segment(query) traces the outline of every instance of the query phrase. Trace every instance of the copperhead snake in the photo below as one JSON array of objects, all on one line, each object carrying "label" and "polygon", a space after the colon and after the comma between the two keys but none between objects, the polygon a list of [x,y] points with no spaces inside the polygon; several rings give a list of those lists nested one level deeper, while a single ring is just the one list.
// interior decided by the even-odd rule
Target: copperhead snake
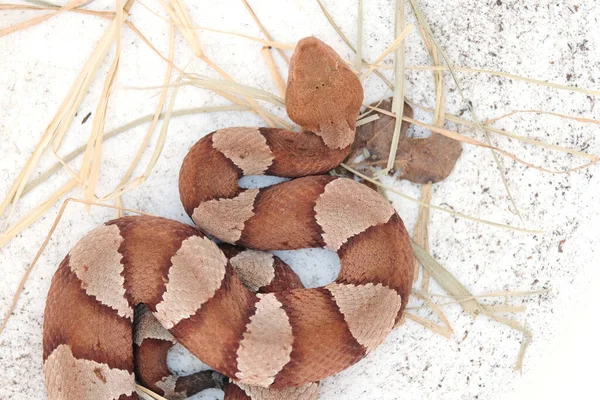
[{"label": "copperhead snake", "polygon": [[[363,99],[362,84],[333,49],[312,36],[299,41],[290,62],[286,100],[287,115],[304,129],[301,133],[272,128],[223,128],[204,137],[191,148],[180,169],[179,192],[185,210],[199,228],[159,217],[131,216],[110,221],[85,235],[63,260],[53,277],[46,304],[43,332],[43,354],[45,379],[49,400],[136,400],[135,376],[162,395],[175,399],[190,395],[167,370],[164,355],[175,340],[216,371],[230,378],[236,385],[228,384],[226,399],[316,399],[319,386],[315,383],[356,363],[381,344],[400,319],[412,286],[412,252],[403,222],[386,199],[357,181],[323,174],[337,166],[347,156],[355,135],[355,124]],[[319,288],[305,289],[291,269],[265,251],[297,249],[322,246],[338,253],[342,267],[336,281]],[[272,175],[294,179],[261,189],[239,188],[239,178],[251,175]],[[208,236],[253,250],[221,249]],[[142,303],[148,309],[136,316],[137,332],[132,334],[135,307]]]}]

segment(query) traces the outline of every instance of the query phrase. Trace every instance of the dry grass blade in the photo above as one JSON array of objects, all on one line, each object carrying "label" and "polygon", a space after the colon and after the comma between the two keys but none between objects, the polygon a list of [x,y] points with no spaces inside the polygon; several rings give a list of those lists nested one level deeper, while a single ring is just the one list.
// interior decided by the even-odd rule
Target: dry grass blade
[{"label": "dry grass blade", "polygon": [[[467,298],[473,296],[453,275],[440,264],[423,248],[416,243],[411,238],[411,242],[414,256],[418,259],[423,266],[436,281],[444,290],[446,292],[455,298]],[[463,309],[469,314],[474,317],[484,312],[483,306],[475,299],[460,302]]]},{"label": "dry grass blade", "polygon": [[[101,201],[105,201],[121,195],[139,186],[149,177],[161,154],[165,143],[169,124],[175,100],[179,89],[179,85],[176,85],[173,91],[166,110],[164,120],[161,126],[161,130],[153,153],[142,175],[124,184],[120,185],[110,193],[100,199]],[[178,79],[178,82],[181,78],[181,75]]]},{"label": "dry grass blade", "polygon": [[[168,5],[165,0],[159,0],[184,37],[196,56],[203,61],[225,79],[230,82],[235,82],[232,77],[228,74],[209,58],[206,56],[201,48],[201,44],[194,30],[189,26],[192,26],[189,16],[181,0],[169,0]],[[245,100],[254,110],[257,114],[261,116],[270,127],[276,127],[272,119],[267,112],[260,107],[253,98],[246,97]]]},{"label": "dry grass blade", "polygon": [[26,215],[0,235],[0,248],[15,236],[32,224],[46,211],[53,205],[63,196],[77,186],[78,181],[74,178],[70,180],[53,194],[49,198]]},{"label": "dry grass blade", "polygon": [[[192,25],[188,26],[183,26],[178,24],[174,24],[178,27],[180,26],[197,30],[201,30],[224,34],[243,38],[260,43],[260,44],[278,49],[290,50],[294,50],[295,45],[272,41],[273,40],[267,40],[256,37],[238,33],[234,32],[221,30],[213,28]],[[165,21],[169,21],[168,20],[154,11],[147,5],[143,2],[138,0],[138,3],[145,8],[151,13],[157,17]]]},{"label": "dry grass blade", "polygon": [[416,297],[423,301],[434,313],[441,320],[449,334],[453,334],[453,330],[451,325],[445,314],[443,312],[440,306],[431,300],[426,296],[413,292],[412,294]]},{"label": "dry grass blade", "polygon": [[[534,139],[522,136],[496,128],[488,126],[491,122],[507,116],[509,114],[486,121],[483,128],[487,131],[505,136],[525,143],[542,147],[592,160],[596,159],[598,157],[588,153],[560,146]],[[446,113],[445,116],[445,120],[453,122],[462,125],[474,128],[478,128],[477,124],[471,121],[459,117],[455,115]],[[582,118],[573,117],[561,114],[551,113],[550,114],[576,120],[580,122],[600,123],[599,121]],[[410,101],[406,100],[408,104],[419,109],[430,112],[435,112],[434,109],[422,106]],[[546,113],[548,112],[538,111],[542,113]]]},{"label": "dry grass blade", "polygon": [[188,44],[198,58],[204,59],[204,53],[201,47],[201,44],[195,32],[189,27],[192,25],[184,5],[180,0],[159,0],[162,5],[176,25]]},{"label": "dry grass blade", "polygon": [[[397,35],[395,39],[389,47],[379,56],[374,64],[378,64],[380,62],[392,52],[401,46],[403,41],[414,28],[413,24],[409,24],[401,33]],[[361,77],[361,81],[364,81],[368,76],[368,75],[374,71],[374,67],[370,66],[366,72]]]},{"label": "dry grass blade", "polygon": [[[448,71],[454,70],[454,71],[489,74],[522,81],[542,86],[563,90],[574,92],[577,92],[593,96],[600,96],[600,91],[553,83],[529,78],[513,74],[484,69],[479,69],[455,67],[450,68],[446,66],[408,66],[407,69],[414,70]],[[381,66],[381,68],[387,68],[387,66]]]},{"label": "dry grass blade", "polygon": [[341,166],[358,177],[374,184],[403,198],[429,208],[441,211],[453,216],[488,225],[500,228],[508,229],[519,232],[533,234],[542,234],[544,231],[536,230],[530,230],[511,226],[477,218],[441,207],[426,203],[416,198],[409,196],[390,186],[384,184],[363,174],[347,165],[342,163]]},{"label": "dry grass blade", "polygon": [[[407,117],[401,118],[405,121],[415,125],[425,127],[433,132],[438,133],[451,139],[461,142],[480,147],[489,149],[502,154],[528,167],[545,172],[553,174],[566,174],[587,168],[599,162],[600,158],[594,155],[590,162],[562,171],[552,170],[537,166],[526,161],[516,156],[511,153],[499,148],[479,141],[456,132],[429,124]],[[367,107],[389,116],[395,117],[394,113],[380,108],[367,105]]]},{"label": "dry grass blade", "polygon": [[526,166],[545,172],[555,174],[565,174],[587,168],[592,165],[598,163],[600,159],[599,157],[595,157],[589,162],[573,168],[562,171],[552,170],[537,166],[521,159],[506,151],[494,146],[481,142],[477,140],[460,134],[443,128],[441,128],[415,120],[411,118],[404,117],[403,120],[419,126],[425,127],[434,132],[438,133],[455,140],[480,147],[487,148],[504,155]]},{"label": "dry grass blade", "polygon": [[[54,7],[59,8],[60,6],[54,3],[49,2],[41,0],[25,0],[27,3],[39,5],[49,7]],[[84,7],[94,2],[96,0],[86,0],[76,7]]]},{"label": "dry grass blade", "polygon": [[526,307],[523,305],[519,306],[515,306],[508,304],[502,304],[498,305],[487,305],[485,306],[490,312],[495,313],[520,313],[526,311]]},{"label": "dry grass blade", "polygon": [[[438,127],[443,127],[445,119],[445,108],[444,85],[443,76],[441,72],[436,72],[434,76],[435,96],[434,125]],[[428,234],[429,214],[429,208],[420,206],[418,217],[413,236],[416,243],[421,246],[428,252],[430,251]],[[427,34],[423,32],[423,28],[419,23],[419,28],[427,49],[434,65],[440,65],[438,51],[431,42]],[[430,182],[422,186],[421,191],[421,200],[430,204],[432,192],[432,183]],[[428,270],[424,269],[421,284],[421,289],[428,292],[430,275]],[[415,279],[417,278],[420,264],[415,258]]]},{"label": "dry grass blade", "polygon": [[379,119],[379,116],[377,115],[371,115],[358,120],[357,119],[356,126],[357,127],[358,127],[369,123]]},{"label": "dry grass blade", "polygon": [[589,123],[593,124],[600,125],[600,121],[594,119],[575,117],[563,114],[553,112],[549,112],[541,110],[516,110],[511,112],[495,118],[487,120],[484,124],[491,124],[496,122],[500,120],[514,115],[522,113],[526,113],[543,114],[556,116],[562,118],[568,119],[583,123]]},{"label": "dry grass blade", "polygon": [[[404,39],[412,29],[412,24],[405,28],[405,17],[404,0],[396,0],[395,40],[390,48],[395,46],[394,51],[395,80],[392,110],[395,115],[404,116],[405,75],[404,71],[405,61],[405,44]],[[397,118],[395,122],[393,135],[386,166],[381,171],[377,172],[375,176],[381,176],[386,175],[391,171],[394,166],[398,148],[402,125],[402,119]],[[381,61],[385,56],[387,50],[379,58]],[[368,73],[363,76],[364,78]]]},{"label": "dry grass blade", "polygon": [[6,35],[14,33],[21,30],[29,28],[64,12],[69,11],[81,5],[84,0],[71,0],[70,2],[58,9],[47,14],[33,18],[29,20],[16,24],[0,30],[0,37],[6,36]]},{"label": "dry grass blade", "polygon": [[490,146],[494,160],[499,171],[504,186],[510,201],[514,209],[514,213],[524,222],[518,207],[510,189],[504,168],[493,148],[492,142],[488,132],[486,131],[476,115],[471,102],[467,100],[462,89],[462,86],[457,78],[451,63],[443,49],[435,39],[433,33],[420,8],[416,0],[409,0],[413,11],[416,17],[417,21],[421,28],[421,31],[425,33],[428,38],[435,47],[437,49],[447,65],[451,74],[453,80],[463,101],[465,102],[473,120],[477,125],[480,130],[485,135],[488,146]]},{"label": "dry grass blade", "polygon": [[[59,146],[93,80],[113,41],[116,30],[116,23],[114,19],[92,53],[85,65],[53,119],[47,128],[17,179],[13,184],[6,197],[0,206],[0,215],[4,214],[7,207],[12,203],[12,207],[6,220],[6,226],[8,226],[15,206],[18,202],[28,180],[50,142],[54,141],[53,148],[56,153]],[[135,0],[129,0],[123,8],[126,14]]]},{"label": "dry grass blade", "polygon": [[136,383],[136,390],[138,395],[144,400],[167,400],[167,399],[155,393],[149,389],[148,389],[143,386]]},{"label": "dry grass blade", "polygon": [[452,338],[451,337],[453,332],[446,327],[438,325],[428,319],[422,318],[409,312],[404,312],[405,318],[409,319],[442,336],[448,339]]},{"label": "dry grass blade", "polygon": [[[41,175],[28,183],[23,191],[23,196],[30,191],[59,171],[64,164],[71,161],[84,152],[87,146],[85,144],[61,158],[61,162],[55,164]],[[173,112],[171,117],[175,117],[191,115],[202,113],[209,113],[227,111],[250,111],[250,107],[246,106],[241,106],[233,105],[231,106],[224,106],[204,107],[178,110]],[[145,123],[151,122],[154,118],[156,114],[150,114],[107,132],[103,136],[103,141],[108,140],[135,127]],[[165,113],[159,114],[159,120],[164,119]]]},{"label": "dry grass blade", "polygon": [[363,25],[363,11],[364,5],[363,0],[358,0],[357,25],[357,39],[356,50],[355,63],[355,67],[357,71],[361,71],[362,67],[362,59]]},{"label": "dry grass blade", "polygon": [[[59,10],[62,7],[58,6],[31,6],[19,4],[0,4],[0,10],[4,11],[17,10],[45,11]],[[97,16],[106,19],[111,19],[115,17],[115,12],[109,11],[101,11],[82,9],[76,7],[65,11],[78,13],[80,14]],[[83,6],[85,3],[79,6],[79,7]]]},{"label": "dry grass blade", "polygon": [[411,238],[411,242],[414,256],[420,260],[423,267],[427,269],[431,275],[448,294],[459,302],[463,309],[473,317],[482,314],[494,320],[521,332],[524,336],[514,369],[520,370],[522,367],[522,361],[526,350],[531,341],[532,336],[530,331],[519,323],[511,319],[499,316],[494,312],[494,308],[483,305],[477,301],[475,297],[448,271],[431,256],[427,251],[417,244]]},{"label": "dry grass blade", "polygon": [[[83,159],[79,177],[81,182],[84,186],[84,201],[91,202],[94,196],[95,190],[99,177],[101,161],[102,143],[102,139],[106,120],[106,116],[109,99],[114,89],[117,77],[121,53],[121,32],[124,19],[123,10],[118,0],[119,6],[114,20],[115,30],[116,53],[112,64],[105,79],[104,86],[94,116],[92,130],[86,151]],[[88,213],[90,209],[88,206]]]},{"label": "dry grass blade", "polygon": [[265,46],[261,50],[261,54],[265,60],[268,69],[272,77],[276,87],[281,97],[285,97],[286,85],[281,74],[280,73],[276,65],[273,57],[271,51],[270,47]]},{"label": "dry grass blade", "polygon": [[134,24],[130,21],[126,21],[126,25],[145,43],[148,47],[164,61],[179,72],[182,73],[185,72],[170,60],[166,57],[161,54],[158,50]]},{"label": "dry grass blade", "polygon": [[[421,205],[419,209],[418,218],[414,229],[413,238],[416,243],[424,248],[428,252],[430,251],[429,244],[428,228],[430,217],[430,208],[425,206]],[[422,185],[421,191],[421,201],[430,205],[432,193],[432,183]],[[429,272],[424,269],[421,284],[422,290],[427,291],[429,286]],[[418,279],[420,263],[417,259],[415,259],[414,272],[414,277],[415,281]]]},{"label": "dry grass blade", "polygon": [[198,74],[186,74],[186,79],[181,83],[185,85],[189,84],[211,90],[221,91],[229,93],[266,101],[279,107],[285,107],[285,100],[281,97],[275,95],[269,92],[256,88],[230,81],[225,81]]},{"label": "dry grass blade", "polygon": [[[124,186],[133,173],[139,162],[153,134],[159,119],[162,110],[167,97],[168,88],[166,85],[162,90],[156,110],[147,132],[138,149],[138,150],[129,167],[119,183],[120,187]],[[164,84],[168,85],[171,77],[174,54],[174,28],[171,22],[169,24],[169,62],[165,73]],[[117,206],[122,206],[122,200],[121,196],[118,196],[116,202]],[[118,216],[122,216],[122,212],[120,210]]]},{"label": "dry grass blade", "polygon": [[532,335],[531,331],[521,324],[511,319],[499,316],[492,312],[486,310],[485,315],[490,318],[513,329],[518,331],[523,334],[523,339],[517,356],[517,360],[514,367],[515,370],[520,371],[522,370],[523,361],[525,353],[530,344],[532,340]]},{"label": "dry grass blade", "polygon": [[[434,293],[421,291],[413,288],[411,293],[416,293],[424,296],[433,297],[446,298],[450,298],[454,299],[459,302],[474,299],[494,297],[518,297],[529,296],[547,293],[551,291],[551,289],[544,289],[532,291],[508,291],[492,292],[478,295],[474,295],[462,298],[456,298],[453,296]],[[448,304],[454,304],[453,302]]]},{"label": "dry grass blade", "polygon": [[[242,1],[244,5],[251,15],[254,20],[257,24],[263,33],[268,39],[269,41],[274,42],[273,38],[261,22],[249,4],[246,0],[242,0]],[[277,48],[277,50],[281,56],[285,61],[285,62],[289,64],[289,59],[285,53],[281,48]]]}]

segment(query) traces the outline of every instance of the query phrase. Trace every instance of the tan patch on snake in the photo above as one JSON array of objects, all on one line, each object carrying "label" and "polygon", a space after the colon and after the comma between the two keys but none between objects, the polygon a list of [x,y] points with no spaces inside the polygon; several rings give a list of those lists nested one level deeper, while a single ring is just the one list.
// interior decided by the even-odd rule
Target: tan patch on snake
[{"label": "tan patch on snake", "polygon": [[181,247],[171,259],[172,265],[169,271],[165,294],[163,296],[163,301],[157,305],[155,316],[165,328],[170,329],[180,321],[196,313],[205,302],[209,300],[220,287],[225,275],[227,259],[214,242],[207,238],[198,236],[188,238],[183,242]]},{"label": "tan patch on snake", "polygon": [[373,226],[387,222],[394,213],[394,209],[381,195],[369,188],[355,181],[339,178],[327,184],[324,191],[316,201],[315,209],[317,222],[323,230],[322,236],[327,248],[336,251],[351,237],[360,233]]},{"label": "tan patch on snake", "polygon": [[254,400],[314,400],[318,399],[319,387],[318,383],[311,383],[306,385],[281,389],[271,389],[240,384],[237,385],[249,396]]},{"label": "tan patch on snake", "polygon": [[213,136],[213,147],[221,152],[243,171],[244,175],[262,175],[273,162],[274,157],[267,143],[266,139],[260,132],[258,128],[245,128],[235,127],[217,130]]},{"label": "tan patch on snake", "polygon": [[345,319],[354,338],[366,349],[367,353],[373,350],[382,343],[393,328],[401,305],[401,298],[396,291],[380,284],[376,285],[370,283],[363,285],[341,284],[333,283],[325,286],[332,294],[334,299]]},{"label": "tan patch on snake", "polygon": [[259,300],[256,306],[256,312],[250,319],[237,352],[237,364],[238,372],[235,376],[244,384],[261,386],[265,387],[273,383],[275,375],[289,362],[294,339],[292,329],[287,314],[282,308],[282,304],[276,299],[275,294],[258,294]]},{"label": "tan patch on snake", "polygon": [[138,314],[136,314],[134,330],[134,343],[139,346],[143,343],[144,339],[155,339],[167,341],[174,343],[177,342],[170,332],[161,325],[148,308],[144,306],[145,307],[140,307]]},{"label": "tan patch on snake", "polygon": [[124,370],[110,368],[105,364],[83,359],[78,359],[74,357],[68,345],[63,344],[57,347],[50,355],[44,363],[44,371],[49,400],[78,400],[83,399],[106,400],[113,400],[118,398],[122,395],[129,395],[133,393],[135,379],[134,374]]},{"label": "tan patch on snake", "polygon": [[176,396],[175,388],[176,388],[177,381],[179,377],[175,375],[170,375],[166,377],[159,381],[155,384],[158,388],[162,389],[164,393],[163,396],[169,399],[174,398],[181,398]]},{"label": "tan patch on snake", "polygon": [[354,142],[355,132],[346,122],[342,122],[342,125],[323,123],[319,126],[320,129],[314,132],[321,138],[327,147],[334,150],[347,148],[349,146]]},{"label": "tan patch on snake", "polygon": [[243,192],[231,199],[217,199],[201,203],[194,211],[192,217],[194,221],[203,231],[228,243],[234,243],[240,238],[246,222],[249,219],[254,215],[254,201],[259,192],[259,189],[251,189]]},{"label": "tan patch on snake", "polygon": [[122,274],[124,267],[121,263],[122,256],[118,251],[123,239],[117,226],[102,226],[93,230],[79,241],[70,253],[70,268],[82,282],[82,287],[88,295],[95,297],[99,302],[117,311],[120,316],[133,320],[133,310],[125,297],[124,278]]},{"label": "tan patch on snake", "polygon": [[256,292],[261,288],[269,285],[275,277],[274,262],[274,257],[271,253],[253,250],[246,250],[230,259],[230,263],[235,269],[243,283],[250,289]]}]

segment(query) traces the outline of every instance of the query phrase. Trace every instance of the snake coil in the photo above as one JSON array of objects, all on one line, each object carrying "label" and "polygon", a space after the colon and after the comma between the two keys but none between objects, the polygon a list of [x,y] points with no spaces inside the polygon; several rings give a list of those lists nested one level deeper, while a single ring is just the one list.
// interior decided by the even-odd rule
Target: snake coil
[{"label": "snake coil", "polygon": [[[125,217],[110,221],[84,236],[63,260],[53,278],[46,305],[43,338],[44,373],[49,400],[138,400],[135,387],[136,378],[167,398],[186,398],[190,381],[170,375],[163,357],[176,340],[216,371],[228,376],[236,385],[228,385],[226,399],[314,399],[319,395],[317,382],[356,363],[381,344],[400,319],[412,286],[412,252],[404,225],[388,201],[369,188],[354,181],[322,174],[337,166],[347,156],[355,135],[355,122],[364,96],[360,81],[333,50],[315,37],[300,40],[291,60],[285,104],[290,118],[304,129],[300,132],[269,128],[223,128],[204,137],[192,147],[182,164],[179,181],[180,198],[186,211],[199,228],[159,217]],[[263,251],[296,249],[320,246],[338,253],[342,267],[336,281],[319,288],[303,288],[297,276],[282,261]],[[239,178],[250,175],[273,175],[295,179],[261,189],[239,188]],[[204,234],[248,250],[225,246],[225,252]],[[135,308],[144,305],[136,317],[136,335],[132,335]]]}]

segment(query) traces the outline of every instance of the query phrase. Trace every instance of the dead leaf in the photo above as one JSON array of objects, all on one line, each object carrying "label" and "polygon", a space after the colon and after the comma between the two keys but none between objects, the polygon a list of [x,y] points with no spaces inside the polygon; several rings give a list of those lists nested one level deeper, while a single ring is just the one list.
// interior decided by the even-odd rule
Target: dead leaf
[{"label": "dead leaf", "polygon": [[[400,171],[399,179],[405,179],[415,183],[434,183],[444,180],[451,172],[462,151],[461,143],[434,132],[427,138],[410,138],[405,136],[410,124],[404,121],[402,125],[400,138],[394,166],[395,170]],[[356,128],[356,139],[348,159],[347,164],[357,169],[367,170],[371,176],[377,167],[385,168],[392,142],[395,121],[395,117],[375,111],[379,118]],[[384,110],[391,111],[391,99],[372,104],[374,106]],[[405,102],[404,109],[404,115],[412,119],[413,109]]]}]

